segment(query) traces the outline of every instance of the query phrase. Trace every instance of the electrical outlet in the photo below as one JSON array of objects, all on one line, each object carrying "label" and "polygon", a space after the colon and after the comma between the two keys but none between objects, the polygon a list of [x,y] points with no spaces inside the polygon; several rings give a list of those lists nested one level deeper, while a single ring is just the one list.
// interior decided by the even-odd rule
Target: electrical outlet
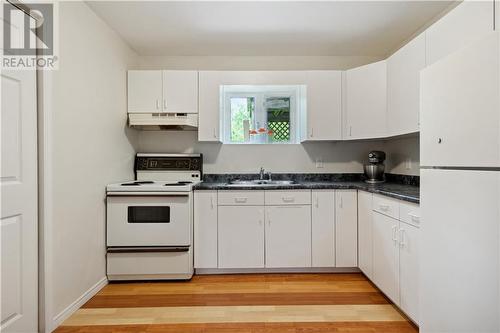
[{"label": "electrical outlet", "polygon": [[405,166],[406,170],[411,170],[412,165],[411,158],[407,158],[405,162]]},{"label": "electrical outlet", "polygon": [[324,166],[323,160],[322,157],[318,157],[317,159],[316,157],[316,168],[323,168]]}]

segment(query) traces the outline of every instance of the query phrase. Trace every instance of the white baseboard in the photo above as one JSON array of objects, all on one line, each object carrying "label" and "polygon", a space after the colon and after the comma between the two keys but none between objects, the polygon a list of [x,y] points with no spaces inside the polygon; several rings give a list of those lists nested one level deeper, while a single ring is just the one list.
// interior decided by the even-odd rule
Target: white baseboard
[{"label": "white baseboard", "polygon": [[54,317],[52,326],[54,329],[61,325],[61,324],[75,312],[96,294],[104,287],[108,284],[107,277],[104,277],[88,290],[84,293],[76,300],[61,312]]},{"label": "white baseboard", "polygon": [[264,273],[353,273],[360,272],[359,268],[355,267],[349,268],[325,267],[314,268],[311,267],[307,268],[247,268],[229,269],[207,268],[195,268],[195,274],[201,275],[210,274],[241,274]]}]

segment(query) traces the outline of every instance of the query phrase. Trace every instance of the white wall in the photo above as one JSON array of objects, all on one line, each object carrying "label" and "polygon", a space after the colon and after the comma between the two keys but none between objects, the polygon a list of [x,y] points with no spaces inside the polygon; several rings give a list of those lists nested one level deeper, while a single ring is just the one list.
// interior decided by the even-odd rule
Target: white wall
[{"label": "white wall", "polygon": [[49,138],[51,155],[48,164],[53,167],[47,171],[51,181],[52,196],[46,200],[51,209],[47,216],[53,217],[46,224],[46,238],[51,240],[45,254],[51,270],[46,276],[51,279],[46,285],[52,289],[46,294],[49,312],[46,316],[49,322],[51,317],[61,321],[69,312],[69,307],[91,288],[105,278],[105,184],[133,178],[134,142],[137,142],[137,132],[126,127],[126,70],[136,65],[137,56],[84,2],[59,2],[60,40],[59,70],[47,73],[51,86],[52,95],[46,99],[53,101],[52,107],[48,107],[51,120]]},{"label": "white wall", "polygon": [[[140,131],[139,136],[139,152],[198,152],[204,154],[204,171],[208,173],[247,172],[257,172],[261,166],[273,172],[316,172],[320,173],[363,172],[363,165],[367,160],[368,152],[375,149],[383,149],[388,153],[387,171],[392,173],[418,175],[419,151],[418,138],[392,139],[384,141],[338,142],[307,143],[299,145],[227,145],[197,142],[196,132]],[[260,56],[189,56],[183,57],[169,56],[140,56],[138,69],[186,69],[209,70],[285,70],[330,69],[342,70],[381,60],[379,58],[358,56],[286,56],[282,57]],[[323,168],[316,168],[317,158],[323,160]],[[410,169],[406,169],[405,162],[409,157],[412,161]]]}]

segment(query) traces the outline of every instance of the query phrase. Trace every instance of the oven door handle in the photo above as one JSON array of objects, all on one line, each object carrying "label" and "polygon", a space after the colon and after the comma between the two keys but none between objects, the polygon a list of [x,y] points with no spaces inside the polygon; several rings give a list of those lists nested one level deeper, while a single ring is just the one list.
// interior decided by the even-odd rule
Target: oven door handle
[{"label": "oven door handle", "polygon": [[139,253],[150,252],[148,253],[155,252],[185,252],[189,251],[190,247],[191,246],[169,246],[165,247],[108,247],[107,250],[108,253]]},{"label": "oven door handle", "polygon": [[190,192],[107,192],[107,196],[115,196],[119,197],[128,196],[155,196],[174,197],[188,197],[190,194]]}]

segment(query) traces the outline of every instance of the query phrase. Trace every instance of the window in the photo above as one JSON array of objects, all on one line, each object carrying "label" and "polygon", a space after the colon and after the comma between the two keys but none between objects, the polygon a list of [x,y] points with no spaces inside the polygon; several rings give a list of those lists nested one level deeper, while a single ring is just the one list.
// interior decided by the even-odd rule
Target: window
[{"label": "window", "polygon": [[300,96],[305,95],[301,91],[303,86],[248,86],[232,85],[221,87],[221,101],[223,117],[224,143],[245,144],[243,143],[258,144],[297,143],[298,133],[298,121]]}]

